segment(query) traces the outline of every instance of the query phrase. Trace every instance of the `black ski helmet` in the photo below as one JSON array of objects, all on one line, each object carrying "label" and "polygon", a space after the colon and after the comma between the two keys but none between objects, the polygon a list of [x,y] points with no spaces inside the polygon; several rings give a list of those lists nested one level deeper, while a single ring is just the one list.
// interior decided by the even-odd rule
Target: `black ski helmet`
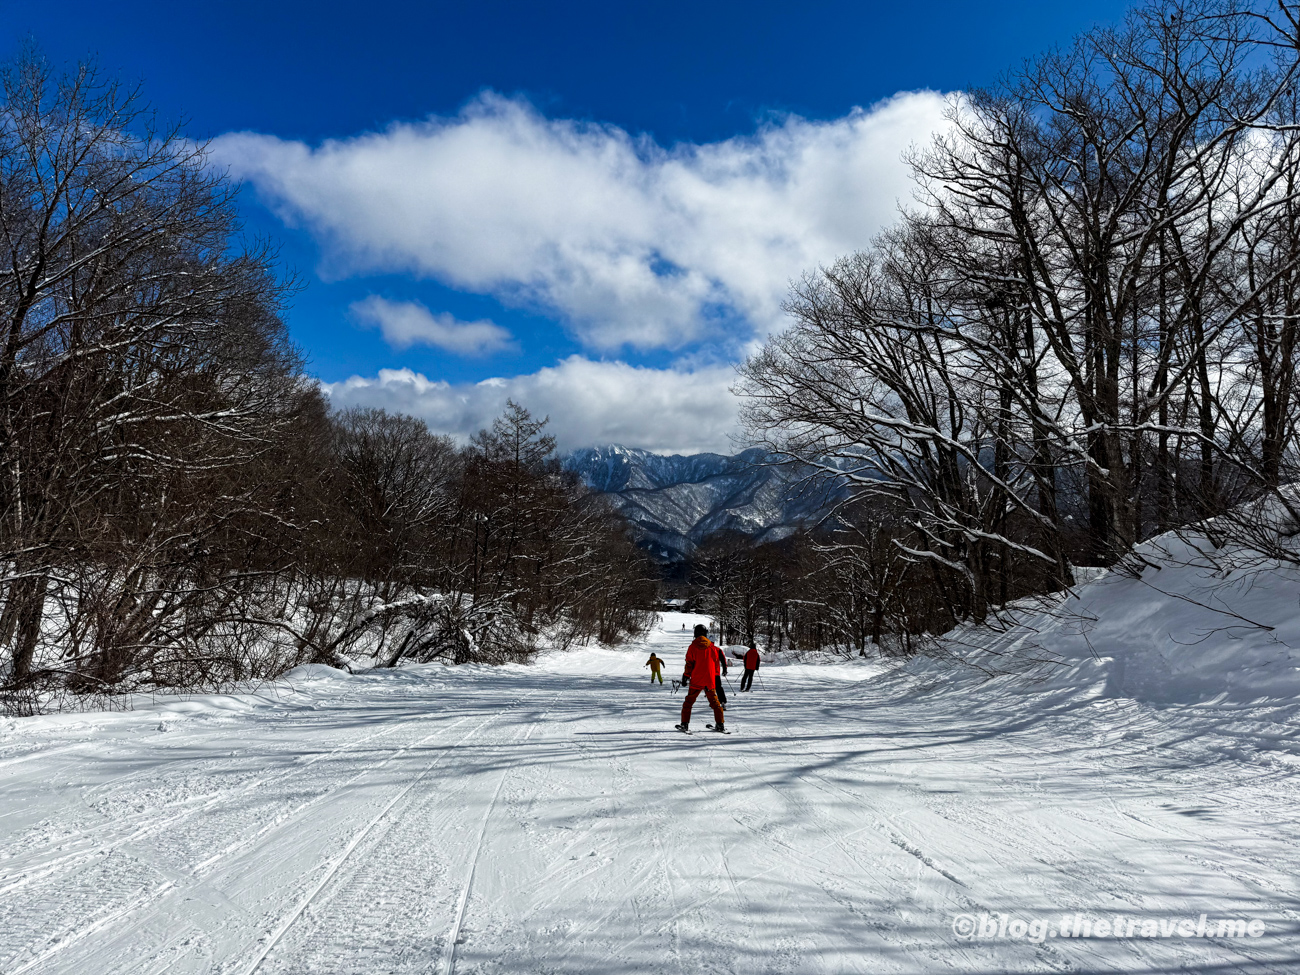
[{"label": "black ski helmet", "polygon": [[703,624],[697,624],[694,628],[694,637],[702,637],[707,636],[708,628]]}]

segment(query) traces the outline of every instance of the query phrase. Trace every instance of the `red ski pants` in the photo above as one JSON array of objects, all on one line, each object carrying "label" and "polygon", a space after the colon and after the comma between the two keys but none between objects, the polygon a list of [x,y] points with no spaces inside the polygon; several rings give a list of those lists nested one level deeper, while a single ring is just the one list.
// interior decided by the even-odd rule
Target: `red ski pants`
[{"label": "red ski pants", "polygon": [[691,687],[684,700],[681,716],[682,725],[689,724],[693,704],[701,693],[705,694],[712,709],[716,725],[724,725],[723,711],[714,690],[710,688]]}]

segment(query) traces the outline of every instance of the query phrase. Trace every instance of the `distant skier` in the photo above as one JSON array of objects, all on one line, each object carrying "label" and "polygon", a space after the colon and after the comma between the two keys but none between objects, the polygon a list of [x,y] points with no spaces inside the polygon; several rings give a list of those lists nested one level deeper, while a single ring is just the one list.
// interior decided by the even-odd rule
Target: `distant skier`
[{"label": "distant skier", "polygon": [[752,641],[744,656],[743,662],[744,670],[740,685],[740,691],[751,691],[754,676],[760,664],[759,653]]},{"label": "distant skier", "polygon": [[650,667],[651,671],[651,676],[650,680],[652,684],[657,677],[660,684],[663,685],[662,670],[664,662],[661,658],[659,658],[652,652],[649,659],[644,666]]},{"label": "distant skier", "polygon": [[688,732],[692,707],[697,698],[703,691],[713,712],[715,723],[709,727],[715,731],[725,733],[723,711],[716,694],[715,687],[718,681],[719,665],[718,648],[707,638],[708,628],[702,624],[694,627],[694,639],[687,651],[682,683],[690,685],[682,707],[681,723],[675,726],[679,731]]}]

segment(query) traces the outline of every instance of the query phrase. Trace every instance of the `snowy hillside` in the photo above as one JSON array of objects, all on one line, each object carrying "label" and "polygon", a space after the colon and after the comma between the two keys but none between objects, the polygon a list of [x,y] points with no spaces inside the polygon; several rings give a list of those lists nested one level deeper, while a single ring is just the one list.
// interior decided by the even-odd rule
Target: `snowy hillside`
[{"label": "snowy hillside", "polygon": [[577,451],[566,458],[566,466],[578,473],[589,487],[610,495],[648,549],[658,557],[669,560],[684,557],[710,533],[733,530],[766,541],[780,539],[799,524],[816,519],[837,495],[824,485],[803,485],[804,471],[780,465],[762,450],[751,449],[733,456],[710,454],[664,456],[633,448],[614,445]]},{"label": "snowy hillside", "polygon": [[307,667],[262,694],[147,701],[135,713],[55,716],[0,724],[0,972],[92,975],[161,973],[724,973],[1293,972],[1300,969],[1300,726],[1295,653],[1300,582],[1294,570],[1216,569],[1169,542],[1140,579],[1112,571],[1048,611],[1024,609],[1021,625],[1001,635],[956,631],[943,644],[970,662],[931,658],[893,669],[863,659],[818,666],[768,658],[752,694],[731,693],[725,738],[702,730],[707,712],[697,705],[690,738],[672,730],[683,698],[643,669],[650,649],[667,659],[667,679],[678,676],[693,617],[672,613],[639,645],[549,655],[532,666],[425,666],[355,675]]},{"label": "snowy hillside", "polygon": [[1066,599],[1054,598],[1045,607],[1030,599],[1011,617],[1018,623],[1000,635],[972,626],[948,634],[943,646],[969,664],[995,673],[1008,670],[1059,683],[1087,670],[1103,677],[1106,696],[1162,704],[1214,702],[1300,701],[1300,568],[1263,559],[1233,546],[1217,548],[1203,536],[1165,535],[1142,544],[1125,563],[1079,586]]}]

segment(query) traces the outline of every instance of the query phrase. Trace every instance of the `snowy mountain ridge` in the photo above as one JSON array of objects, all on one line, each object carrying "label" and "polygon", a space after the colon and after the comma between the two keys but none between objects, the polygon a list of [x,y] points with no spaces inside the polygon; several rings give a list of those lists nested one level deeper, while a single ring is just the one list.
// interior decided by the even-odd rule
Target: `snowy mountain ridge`
[{"label": "snowy mountain ridge", "polygon": [[659,489],[685,483],[692,483],[724,474],[741,473],[767,461],[774,462],[778,459],[755,447],[731,456],[712,453],[688,455],[660,455],[641,449],[612,444],[573,451],[566,460],[566,467],[579,473],[590,488],[605,493],[609,493],[632,489]]},{"label": "snowy mountain ridge", "polygon": [[665,456],[617,444],[576,450],[565,459],[565,467],[577,473],[591,489],[610,495],[617,510],[631,522],[640,542],[656,557],[669,562],[683,559],[708,536],[721,531],[735,531],[765,542],[787,537],[801,524],[813,523],[841,494],[843,489],[807,480],[808,469],[780,462],[780,458],[756,447],[730,456],[711,453]]}]

